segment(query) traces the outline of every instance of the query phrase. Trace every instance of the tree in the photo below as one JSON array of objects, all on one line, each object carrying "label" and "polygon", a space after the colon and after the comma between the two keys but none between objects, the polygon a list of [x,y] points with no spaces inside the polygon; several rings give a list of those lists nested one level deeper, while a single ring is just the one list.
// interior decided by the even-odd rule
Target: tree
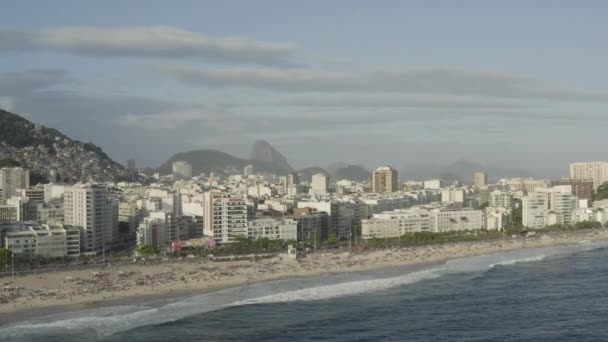
[{"label": "tree", "polygon": [[331,233],[328,236],[327,243],[330,245],[334,245],[338,243],[338,240],[335,234]]},{"label": "tree", "polygon": [[11,262],[11,259],[12,253],[9,249],[1,248],[0,249],[0,265],[5,265]]},{"label": "tree", "polygon": [[608,199],[608,182],[606,182],[601,185],[598,188],[595,195],[594,200],[597,201],[601,200]]},{"label": "tree", "polygon": [[21,166],[20,163],[15,160],[11,158],[0,158],[0,167],[17,167]]},{"label": "tree", "polygon": [[145,244],[147,245],[143,245],[139,248],[139,252],[143,255],[153,255],[157,253],[158,252],[156,248],[154,246]]},{"label": "tree", "polygon": [[489,207],[490,203],[489,205],[489,202],[485,201],[487,202],[483,202],[480,206],[481,211],[482,210],[488,207]]}]

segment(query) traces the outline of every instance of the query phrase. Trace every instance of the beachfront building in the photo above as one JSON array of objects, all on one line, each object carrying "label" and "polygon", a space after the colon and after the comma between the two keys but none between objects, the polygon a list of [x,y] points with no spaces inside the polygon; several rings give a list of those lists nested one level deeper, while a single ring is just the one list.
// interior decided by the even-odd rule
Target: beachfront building
[{"label": "beachfront building", "polygon": [[371,218],[362,220],[361,238],[365,240],[376,238],[390,238],[399,237],[407,233],[422,232],[431,232],[431,221],[429,212],[425,210],[405,209],[407,210],[398,210],[376,214]]},{"label": "beachfront building", "polygon": [[32,222],[25,222],[4,227],[3,238],[3,247],[12,250],[16,255],[30,257],[38,256],[51,258],[64,257],[68,256],[77,258],[80,254],[80,231],[60,224],[49,225]]},{"label": "beachfront building", "polygon": [[248,208],[245,199],[237,195],[221,192],[214,191],[205,193],[204,200],[204,235],[212,238],[219,243],[229,243],[233,242],[238,238],[248,238],[248,228],[247,224],[248,212]]},{"label": "beachfront building", "polygon": [[100,253],[109,248],[116,237],[118,233],[118,202],[110,197],[107,188],[99,185],[79,183],[73,186],[66,187],[64,197],[64,221],[66,225],[74,227],[81,230],[81,247],[83,251],[88,254],[93,254]]},{"label": "beachfront building", "polygon": [[531,192],[522,198],[522,225],[525,227],[534,229],[546,227],[547,223],[548,205],[547,201],[548,199],[545,193],[537,192]]},{"label": "beachfront building", "polygon": [[313,243],[327,239],[329,222],[329,217],[327,213],[318,211],[317,209],[305,207],[306,208],[294,208],[292,217],[290,218],[297,222],[297,240],[299,243],[306,242]]},{"label": "beachfront building", "polygon": [[354,200],[346,199],[333,199],[335,200],[317,201],[306,201],[298,202],[297,207],[300,208],[313,208],[320,212],[324,212],[327,213],[329,220],[328,235],[332,235],[338,239],[342,240],[349,239],[352,233],[360,232],[361,219],[362,219],[364,204]]},{"label": "beachfront building", "polygon": [[145,245],[149,245],[154,247],[159,250],[163,249],[168,245],[167,234],[166,222],[164,218],[152,216],[143,219],[139,226],[138,226],[136,235],[137,239],[137,243],[138,249]]},{"label": "beachfront building", "polygon": [[483,216],[482,211],[468,208],[461,209],[441,208],[431,209],[429,213],[431,218],[431,232],[442,232],[472,230],[478,230],[483,228]]},{"label": "beachfront building", "polygon": [[294,219],[282,218],[260,218],[252,220],[247,223],[248,229],[248,237],[251,239],[267,238],[271,240],[282,240],[286,241],[290,240],[297,241],[297,223]]},{"label": "beachfront building", "polygon": [[545,188],[537,189],[538,193],[544,194],[547,212],[547,220],[546,225],[568,225],[572,223],[572,218],[573,212],[576,207],[577,200],[572,194],[572,190],[570,185],[564,185],[562,186],[555,186],[551,188]]},{"label": "beachfront building", "polygon": [[484,209],[484,217],[483,215],[484,223],[484,229],[489,230],[502,230],[508,227],[510,220],[511,210],[501,206],[495,207],[491,206]]}]

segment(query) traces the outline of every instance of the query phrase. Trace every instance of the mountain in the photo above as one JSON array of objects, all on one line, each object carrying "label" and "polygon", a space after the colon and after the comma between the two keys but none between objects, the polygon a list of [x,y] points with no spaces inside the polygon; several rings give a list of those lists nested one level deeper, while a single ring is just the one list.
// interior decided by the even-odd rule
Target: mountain
[{"label": "mountain", "polygon": [[4,160],[4,164],[20,165],[31,170],[32,178],[32,183],[53,178],[68,183],[80,181],[108,181],[137,180],[138,175],[110,159],[102,149],[92,143],[85,143],[71,139],[57,130],[33,123],[19,115],[0,109],[0,158]]},{"label": "mountain", "polygon": [[466,160],[458,160],[450,164],[430,163],[409,165],[403,168],[399,172],[399,177],[403,180],[413,179],[420,180],[434,178],[439,178],[445,180],[458,180],[467,183],[472,184],[474,172],[479,171],[486,171],[490,181],[494,182],[502,178],[515,177],[528,177],[532,176],[530,173],[520,169],[500,166],[496,165],[483,164]]},{"label": "mountain", "polygon": [[346,165],[348,166],[341,167],[334,170],[331,174],[332,179],[337,180],[347,179],[353,181],[361,182],[362,181],[371,180],[372,176],[371,172],[363,167],[358,165]]},{"label": "mountain", "polygon": [[311,166],[313,167],[309,167],[298,170],[297,172],[299,175],[300,181],[307,182],[311,182],[312,180],[312,176],[315,174],[322,173],[331,178],[331,176],[328,171],[320,167],[316,166]]},{"label": "mountain", "polygon": [[265,161],[244,159],[233,156],[227,153],[216,150],[209,149],[207,150],[196,150],[185,152],[175,154],[159,167],[158,170],[161,174],[172,174],[172,163],[179,160],[189,162],[192,166],[192,171],[194,176],[203,173],[209,174],[210,172],[223,173],[242,173],[245,166],[249,165],[253,165],[255,172],[265,172],[277,174],[286,174],[291,171],[291,168],[281,163],[277,163]]},{"label": "mountain", "polygon": [[270,163],[274,164],[278,168],[284,170],[293,170],[283,155],[274,148],[271,144],[264,140],[259,140],[255,141],[251,149],[250,156],[250,160],[257,162]]}]

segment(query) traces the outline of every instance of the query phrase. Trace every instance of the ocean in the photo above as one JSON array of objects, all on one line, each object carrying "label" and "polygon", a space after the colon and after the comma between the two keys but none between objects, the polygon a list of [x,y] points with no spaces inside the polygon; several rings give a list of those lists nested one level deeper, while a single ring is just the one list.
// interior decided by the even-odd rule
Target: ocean
[{"label": "ocean", "polygon": [[591,341],[608,340],[608,249],[606,245],[583,242],[571,246],[522,250],[451,260],[446,263],[299,279],[281,280],[211,293],[144,304],[115,306],[83,311],[62,313],[39,319],[0,326],[0,341],[249,341],[559,341]]}]

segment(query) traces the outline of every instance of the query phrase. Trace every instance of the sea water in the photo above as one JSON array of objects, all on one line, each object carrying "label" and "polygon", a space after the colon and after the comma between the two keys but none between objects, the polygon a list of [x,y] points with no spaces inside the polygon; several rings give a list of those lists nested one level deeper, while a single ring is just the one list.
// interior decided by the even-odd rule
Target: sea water
[{"label": "sea water", "polygon": [[504,340],[565,341],[608,340],[608,248],[602,244],[582,242],[571,246],[520,250],[451,260],[446,263],[383,269],[374,271],[275,281],[144,305],[124,305],[62,314],[0,326],[0,341],[290,341],[485,341]]}]

